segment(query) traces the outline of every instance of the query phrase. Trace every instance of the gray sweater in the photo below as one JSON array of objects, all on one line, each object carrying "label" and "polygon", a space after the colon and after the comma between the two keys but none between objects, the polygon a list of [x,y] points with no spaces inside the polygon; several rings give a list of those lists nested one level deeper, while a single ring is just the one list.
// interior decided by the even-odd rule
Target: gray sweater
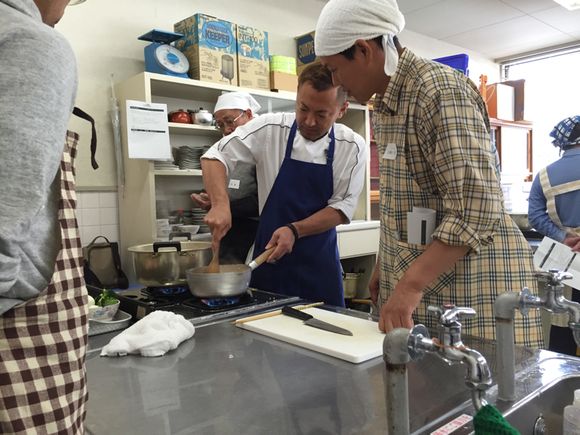
[{"label": "gray sweater", "polygon": [[61,240],[57,218],[58,203],[60,196],[60,178],[59,165],[63,150],[68,122],[73,106],[77,85],[77,75],[74,53],[64,37],[42,22],[40,14],[33,0],[0,0],[0,315],[23,301],[37,296],[50,282]]}]

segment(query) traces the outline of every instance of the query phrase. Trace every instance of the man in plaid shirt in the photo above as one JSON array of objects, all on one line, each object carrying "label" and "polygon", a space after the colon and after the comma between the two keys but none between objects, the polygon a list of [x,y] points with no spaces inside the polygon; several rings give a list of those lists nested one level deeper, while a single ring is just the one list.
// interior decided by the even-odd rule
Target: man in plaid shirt
[{"label": "man in plaid shirt", "polygon": [[[386,332],[398,327],[411,328],[415,320],[434,329],[438,319],[427,312],[428,305],[452,304],[475,308],[478,317],[463,321],[466,334],[495,339],[494,299],[501,293],[526,287],[536,288],[531,250],[523,236],[504,209],[494,147],[491,142],[489,121],[485,105],[474,84],[462,74],[446,66],[419,57],[400,44],[396,36],[405,25],[395,0],[371,0],[363,2],[332,0],[324,7],[318,20],[315,37],[315,52],[332,72],[334,83],[341,86],[360,103],[366,103],[375,95],[373,117],[374,132],[380,156],[380,188],[381,240],[377,264],[370,285],[372,299],[381,306],[379,328]],[[415,206],[436,210],[436,224],[431,243],[423,245],[407,243],[407,215]],[[540,318],[538,312],[530,312],[526,318],[516,317],[516,343],[531,346],[543,346]]]}]

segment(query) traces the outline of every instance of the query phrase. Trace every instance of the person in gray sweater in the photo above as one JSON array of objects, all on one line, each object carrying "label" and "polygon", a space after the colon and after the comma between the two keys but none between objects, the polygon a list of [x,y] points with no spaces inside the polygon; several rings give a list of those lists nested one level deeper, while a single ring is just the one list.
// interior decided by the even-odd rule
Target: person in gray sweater
[{"label": "person in gray sweater", "polygon": [[[0,196],[0,315],[18,304],[35,296],[48,285],[61,241],[54,236],[58,226],[57,215],[60,180],[57,176],[69,119],[73,109],[77,86],[77,74],[74,53],[66,40],[52,28],[42,23],[39,9],[32,0],[0,0],[0,103],[0,151],[2,166],[0,170],[0,185],[2,189]],[[61,0],[51,2],[44,0],[41,4],[53,3],[64,8],[68,2]]]},{"label": "person in gray sweater", "polygon": [[0,0],[0,185],[2,189],[0,193],[0,433],[82,434],[87,396],[85,370],[88,321],[87,295],[82,273],[81,245],[75,216],[74,161],[78,136],[66,129],[73,108],[77,86],[76,58],[66,39],[52,28],[62,17],[69,0]]}]

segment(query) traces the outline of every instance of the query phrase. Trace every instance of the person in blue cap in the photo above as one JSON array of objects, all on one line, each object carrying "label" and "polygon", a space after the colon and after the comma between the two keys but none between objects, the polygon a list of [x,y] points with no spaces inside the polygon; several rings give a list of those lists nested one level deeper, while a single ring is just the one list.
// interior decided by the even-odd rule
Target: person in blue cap
[{"label": "person in blue cap", "polygon": [[[553,138],[552,144],[560,149],[563,154],[560,159],[540,170],[533,181],[529,197],[528,212],[528,217],[530,225],[543,235],[560,242],[564,243],[574,249],[580,240],[580,115],[566,118],[558,123],[549,135]],[[552,325],[550,334],[549,349],[558,352],[573,355],[577,353],[576,345],[571,330],[568,326],[568,314],[552,315]],[[567,289],[568,298],[580,303],[580,293]]]}]

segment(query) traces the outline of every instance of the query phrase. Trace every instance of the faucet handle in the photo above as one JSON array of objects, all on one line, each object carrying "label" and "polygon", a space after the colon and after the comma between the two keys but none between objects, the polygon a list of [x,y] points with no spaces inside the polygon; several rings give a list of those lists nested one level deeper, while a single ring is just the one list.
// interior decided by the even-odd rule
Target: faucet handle
[{"label": "faucet handle", "polygon": [[449,326],[454,323],[459,323],[460,320],[464,318],[472,318],[476,316],[476,312],[473,308],[467,307],[457,307],[452,304],[445,304],[441,307],[435,306],[428,306],[428,312],[439,316],[439,321],[441,325]]},{"label": "faucet handle", "polygon": [[570,272],[561,271],[557,269],[550,269],[547,271],[538,271],[533,274],[540,279],[544,279],[548,285],[553,286],[561,286],[564,280],[568,280],[573,278],[573,276]]}]

